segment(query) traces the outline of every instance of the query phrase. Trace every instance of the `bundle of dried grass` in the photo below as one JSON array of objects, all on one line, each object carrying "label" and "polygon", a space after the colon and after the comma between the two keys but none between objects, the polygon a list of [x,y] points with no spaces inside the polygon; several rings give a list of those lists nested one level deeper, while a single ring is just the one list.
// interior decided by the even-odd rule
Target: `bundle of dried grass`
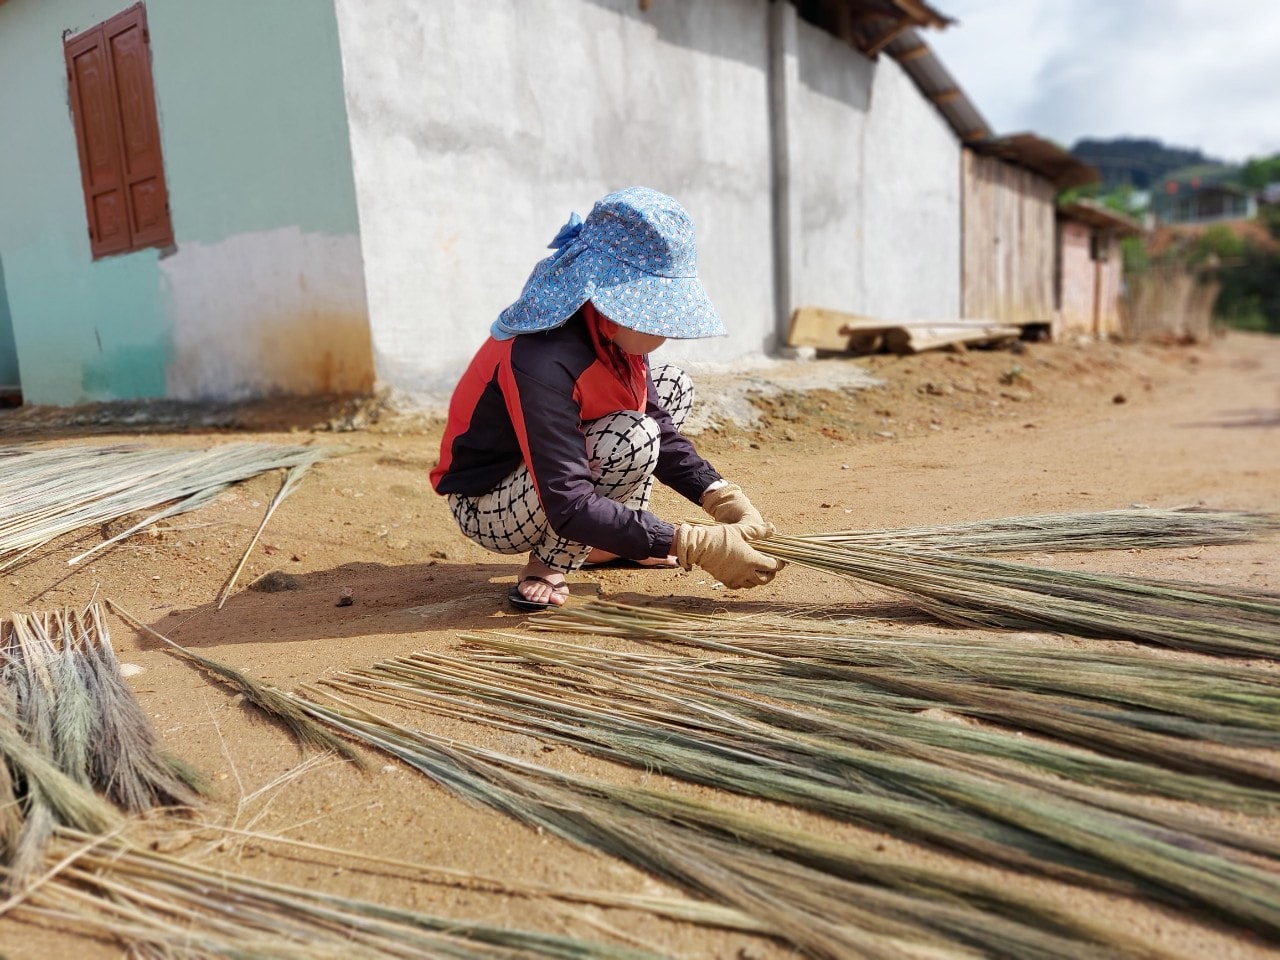
[{"label": "bundle of dried grass", "polygon": [[885,856],[833,847],[828,838],[779,826],[775,821],[744,815],[672,793],[572,775],[396,724],[337,697],[309,708],[346,733],[394,755],[458,794],[577,843],[624,859],[700,895],[737,908],[760,920],[772,933],[811,956],[896,958],[977,951],[984,955],[1061,958],[1104,953],[1118,957],[1152,956],[1118,929],[1104,929],[1065,914],[1052,904],[943,869],[905,865]]},{"label": "bundle of dried grass", "polygon": [[200,780],[188,767],[162,751],[144,714],[122,677],[99,606],[94,604],[81,613],[65,610],[39,614],[16,613],[0,624],[0,769],[0,859],[19,879],[30,876],[53,829],[60,824],[87,830],[105,830],[116,821],[113,810],[94,790],[129,813],[165,806],[197,804]]},{"label": "bundle of dried grass", "polygon": [[241,443],[201,450],[144,447],[133,445],[54,447],[43,445],[0,446],[0,570],[11,568],[59,536],[89,526],[105,524],[143,511],[155,511],[121,533],[67,561],[72,565],[158,521],[203,505],[231,484],[276,468],[303,469],[333,453],[323,448]]},{"label": "bundle of dried grass", "polygon": [[113,600],[106,601],[112,609],[133,627],[163,642],[174,655],[232,687],[272,720],[284,726],[300,746],[333,751],[362,768],[365,762],[350,745],[310,718],[294,698],[274,687],[252,678],[234,668],[191,651],[144,624]]},{"label": "bundle of dried grass", "polygon": [[1184,547],[1249,542],[1280,529],[1280,516],[1263,512],[1217,510],[1195,507],[1168,509],[1134,508],[1108,511],[1011,517],[952,524],[881,530],[850,530],[807,536],[805,541],[896,549],[927,548],[966,554],[1053,552]]},{"label": "bundle of dried grass", "polygon": [[[770,688],[768,698],[725,693],[714,680],[699,682],[674,662],[647,670],[618,670],[608,650],[565,657],[555,644],[473,636],[526,659],[527,670],[428,654],[388,661],[331,682],[340,689],[400,704],[436,710],[566,744],[610,759],[736,792],[789,803],[873,829],[884,829],[980,859],[1067,880],[1112,887],[1117,877],[1154,895],[1190,901],[1245,923],[1263,924],[1280,936],[1280,880],[1237,861],[1236,850],[1263,857],[1280,853],[1279,845],[1193,817],[1144,816],[1138,806],[1086,786],[1066,788],[1010,763],[1012,756],[992,740],[983,751],[953,749],[916,736],[913,729],[858,725],[867,715],[845,714],[842,723],[824,728],[822,714],[786,704],[786,683]],[[556,669],[554,678],[531,668]]]},{"label": "bundle of dried grass", "polygon": [[[1256,810],[1271,807],[1280,772],[1273,764],[1219,746],[1280,748],[1280,678],[1217,660],[1178,661],[1137,651],[1129,653],[1054,648],[1022,642],[875,633],[859,622],[783,617],[703,616],[655,608],[596,601],[533,620],[531,629],[669,641],[726,655],[712,662],[699,658],[690,670],[665,669],[757,692],[784,686],[786,701],[856,713],[856,723],[865,723],[867,710],[889,710],[899,717],[934,709],[1048,737],[1142,765],[1141,769],[1088,767],[1098,783],[1130,779],[1156,793],[1227,807]],[[1059,775],[1086,771],[1065,759],[1056,767],[1052,751],[1036,749],[1039,765]],[[955,743],[964,739],[963,728],[950,724],[940,728]],[[637,658],[614,656],[619,671]],[[1160,777],[1158,769],[1174,772],[1174,778]]]},{"label": "bundle of dried grass", "polygon": [[19,895],[0,905],[0,916],[9,911],[23,917],[126,942],[133,955],[158,956],[180,960],[275,958],[282,960],[345,960],[354,956],[374,960],[404,960],[411,957],[438,957],[462,960],[513,960],[520,957],[542,957],[560,960],[657,960],[654,954],[625,947],[423,913],[266,881],[171,858],[115,837],[108,838],[62,829],[51,851],[55,865]]},{"label": "bundle of dried grass", "polygon": [[828,542],[820,538],[776,536],[753,544],[762,552],[788,562],[891,590],[942,621],[967,626],[1050,630],[1134,640],[1207,653],[1246,656],[1274,656],[1280,652],[1280,595],[1236,588],[1071,571],[921,549],[880,548]]}]

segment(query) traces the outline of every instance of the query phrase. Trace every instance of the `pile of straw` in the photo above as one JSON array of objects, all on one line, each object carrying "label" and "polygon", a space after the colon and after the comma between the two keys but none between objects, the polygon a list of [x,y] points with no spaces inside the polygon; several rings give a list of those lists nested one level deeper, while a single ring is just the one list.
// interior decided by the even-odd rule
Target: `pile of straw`
[{"label": "pile of straw", "polygon": [[1063,570],[920,548],[874,547],[836,541],[824,536],[776,536],[753,544],[763,553],[789,562],[892,590],[940,620],[960,625],[993,628],[1044,629],[1091,636],[1121,638],[1207,653],[1246,656],[1274,656],[1280,653],[1280,595],[1227,587]]},{"label": "pile of straw", "polygon": [[1067,959],[1104,953],[1118,957],[1151,957],[1151,953],[1118,930],[1104,929],[1065,914],[1053,904],[941,868],[910,865],[882,854],[834,847],[829,838],[670,792],[570,774],[391,722],[346,700],[332,696],[311,710],[348,734],[397,757],[463,797],[488,806],[583,846],[622,858],[693,893],[734,908],[758,920],[761,930],[817,958],[991,955]]},{"label": "pile of straw", "polygon": [[807,542],[899,549],[927,548],[965,554],[1055,552],[1199,546],[1249,542],[1280,529],[1280,516],[1263,512],[1219,510],[1195,507],[1167,509],[1135,507],[1110,511],[1020,516],[952,524],[882,530],[848,530],[803,537]]},{"label": "pile of straw", "polygon": [[154,808],[197,803],[200,781],[192,769],[162,751],[139,704],[123,680],[99,606],[94,604],[81,613],[68,610],[43,614],[15,614],[0,623],[0,861],[20,883],[31,876],[41,861],[43,847],[56,826],[66,826],[97,833],[108,830],[119,821],[114,806],[131,813]]},{"label": "pile of straw", "polygon": [[59,829],[50,849],[53,866],[0,906],[0,917],[9,912],[28,920],[124,942],[131,955],[186,960],[269,958],[276,960],[404,960],[416,957],[454,958],[458,960],[516,960],[520,958],[554,958],[558,960],[657,960],[657,956],[645,951],[454,918],[448,918],[259,879],[166,856],[116,836],[105,837],[70,829]]},{"label": "pile of straw", "polygon": [[[1264,835],[1224,826],[1214,818],[1126,795],[1149,793],[1245,813],[1273,813],[1280,769],[1222,752],[1218,744],[1276,746],[1277,684],[1234,666],[1176,663],[1141,654],[1086,655],[1024,646],[849,635],[847,625],[819,624],[808,634],[785,621],[736,620],[596,603],[535,620],[535,629],[670,641],[714,652],[696,656],[632,654],[524,636],[485,634],[465,638],[489,648],[458,657],[418,652],[333,678],[310,710],[335,728],[398,757],[453,791],[584,846],[611,854],[765,923],[771,934],[816,957],[897,956],[919,949],[1020,956],[1145,955],[1123,932],[1063,912],[1016,890],[830,845],[829,837],[792,829],[668,792],[576,776],[394,723],[351,701],[356,695],[560,743],[616,762],[808,810],[992,864],[1081,886],[1169,903],[1280,941],[1280,847]],[[934,714],[939,707],[994,722],[970,727]],[[1033,730],[1043,739],[1027,740],[1011,727]]]},{"label": "pile of straw", "polygon": [[12,568],[58,537],[86,527],[103,525],[143,511],[155,511],[123,532],[68,560],[72,565],[156,522],[206,504],[229,485],[274,469],[303,470],[332,452],[316,447],[239,443],[200,450],[119,445],[90,447],[78,446],[15,445],[0,447],[0,570]]}]

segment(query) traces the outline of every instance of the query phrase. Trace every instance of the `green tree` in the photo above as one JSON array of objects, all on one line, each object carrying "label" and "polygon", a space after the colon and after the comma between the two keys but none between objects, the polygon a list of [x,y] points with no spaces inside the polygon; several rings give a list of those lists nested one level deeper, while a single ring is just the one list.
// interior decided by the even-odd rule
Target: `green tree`
[{"label": "green tree", "polygon": [[1255,189],[1261,189],[1271,183],[1280,182],[1280,153],[1267,157],[1249,159],[1243,167],[1240,180],[1243,185]]}]

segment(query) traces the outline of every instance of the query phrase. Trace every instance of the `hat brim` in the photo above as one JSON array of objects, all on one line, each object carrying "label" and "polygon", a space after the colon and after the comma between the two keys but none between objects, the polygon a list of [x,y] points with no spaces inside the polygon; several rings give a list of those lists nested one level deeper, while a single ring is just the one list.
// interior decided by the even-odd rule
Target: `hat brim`
[{"label": "hat brim", "polygon": [[693,339],[727,335],[727,329],[715,310],[699,278],[671,278],[642,274],[637,279],[594,290],[589,298],[598,311],[617,324],[641,333],[676,339]]},{"label": "hat brim", "polygon": [[527,282],[520,298],[503,312],[494,326],[493,333],[502,340],[518,334],[553,329],[564,324],[587,300],[612,321],[635,331],[679,340],[726,335],[727,330],[697,277],[662,277],[647,273],[585,247],[548,258],[540,263]]}]

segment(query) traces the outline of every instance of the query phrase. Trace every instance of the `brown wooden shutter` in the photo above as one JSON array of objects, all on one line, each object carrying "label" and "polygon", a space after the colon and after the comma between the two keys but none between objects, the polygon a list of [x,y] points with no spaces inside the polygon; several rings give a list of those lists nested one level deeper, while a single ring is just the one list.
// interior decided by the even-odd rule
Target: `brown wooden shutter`
[{"label": "brown wooden shutter", "polygon": [[103,28],[115,82],[120,123],[124,181],[134,248],[172,242],[172,236],[150,64],[150,52],[144,7],[138,5],[108,21]]},{"label": "brown wooden shutter", "polygon": [[112,79],[103,33],[99,26],[67,42],[66,49],[72,109],[78,144],[92,253],[96,257],[128,250],[131,246],[129,222],[118,143],[118,123]]},{"label": "brown wooden shutter", "polygon": [[94,28],[67,41],[66,50],[73,116],[77,135],[93,256],[97,257],[173,242],[150,65],[149,39],[143,5],[138,4]]}]

